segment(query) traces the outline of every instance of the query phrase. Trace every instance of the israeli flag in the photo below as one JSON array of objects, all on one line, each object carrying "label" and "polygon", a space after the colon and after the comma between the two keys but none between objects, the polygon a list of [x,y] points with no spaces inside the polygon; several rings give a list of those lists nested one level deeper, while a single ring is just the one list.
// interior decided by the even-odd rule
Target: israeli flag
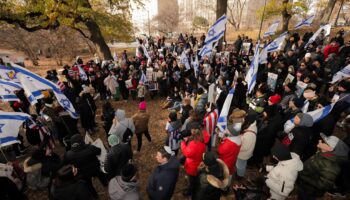
[{"label": "israeli flag", "polygon": [[204,45],[198,54],[199,55],[202,57],[207,56],[209,57],[212,52],[213,46],[212,48],[212,44],[206,44],[208,45]]},{"label": "israeli flag", "polygon": [[198,55],[193,55],[195,56],[195,60],[192,59],[192,65],[194,69],[195,75],[197,78],[197,74],[199,69],[199,64]]},{"label": "israeli flag", "polygon": [[233,87],[229,92],[229,93],[226,98],[218,119],[217,126],[220,130],[222,132],[226,130],[227,128],[227,119],[231,104],[235,90]]},{"label": "israeli flag", "polygon": [[219,40],[220,38],[224,36],[224,33],[226,28],[227,18],[225,14],[217,20],[209,29],[205,40],[204,43],[204,45],[211,44]]},{"label": "israeli flag", "polygon": [[284,41],[285,39],[288,35],[288,34],[289,33],[285,32],[283,33],[275,39],[269,44],[265,47],[267,53],[277,51]]},{"label": "israeli flag", "polygon": [[23,87],[19,84],[14,82],[8,81],[1,79],[0,80],[0,99],[3,101],[17,101],[19,100],[17,96],[15,95],[15,91],[23,89],[21,88]]},{"label": "israeli flag", "polygon": [[325,32],[325,36],[329,36],[331,31],[331,24],[327,24],[325,25],[320,27],[309,40],[305,46],[306,49],[307,47],[310,43],[314,42],[317,37],[318,37],[322,30],[326,31]]},{"label": "israeli flag", "polygon": [[148,58],[146,59],[150,59],[149,53],[148,52],[145,46],[142,44],[141,46],[144,52],[144,55]]},{"label": "israeli flag", "polygon": [[257,45],[256,45],[254,57],[246,76],[245,81],[248,85],[248,93],[250,93],[252,92],[254,87],[255,87],[257,75],[259,62],[259,41]]},{"label": "israeli flag", "polygon": [[139,83],[145,84],[147,81],[146,75],[145,75],[143,71],[142,72],[142,73],[141,77],[139,81]]},{"label": "israeli flag", "polygon": [[312,16],[307,17],[309,18],[303,19],[298,23],[295,25],[294,29],[296,30],[304,26],[311,26],[312,23],[315,17],[315,15],[310,15]]},{"label": "israeli flag", "polygon": [[180,63],[184,65],[185,65],[187,71],[188,70],[191,68],[189,62],[189,61],[185,52],[186,51],[183,51],[180,58]]},{"label": "israeli flag", "polygon": [[264,33],[263,37],[266,37],[274,35],[279,25],[280,21],[278,20],[276,21],[274,21],[270,26],[267,31],[267,32]]},{"label": "israeli flag", "polygon": [[19,128],[22,124],[22,123],[28,119],[30,119],[30,115],[26,114],[27,113],[15,112],[6,112],[0,111],[0,147],[1,147],[9,145],[20,142],[17,139]]},{"label": "israeli flag", "polygon": [[1,79],[14,82],[19,83],[19,81],[16,76],[16,72],[10,67],[2,65],[0,65],[0,77]]},{"label": "israeli flag", "polygon": [[350,77],[350,64],[348,65],[344,68],[336,73],[333,77],[331,82],[329,82],[333,84],[344,78],[346,78]]},{"label": "israeli flag", "polygon": [[327,116],[332,110],[335,104],[336,103],[331,103],[331,104],[319,109],[309,112],[308,113],[313,119],[314,123],[315,123],[321,120]]},{"label": "israeli flag", "polygon": [[[41,91],[39,95],[38,89],[39,90],[51,89],[53,92],[58,102],[62,107],[65,110],[69,113],[71,117],[77,119],[78,115],[75,110],[73,106],[69,100],[62,92],[59,87],[54,83],[44,78],[43,78],[36,74],[18,65],[10,63],[13,67],[17,74],[22,74],[27,79],[31,82],[33,89],[34,87],[38,90],[29,89],[24,88],[25,92],[32,93],[33,97],[30,98],[41,98],[39,97],[41,93]],[[23,83],[22,86],[24,86]]]},{"label": "israeli flag", "polygon": [[88,78],[85,72],[82,68],[81,65],[78,64],[78,67],[80,78],[85,81],[89,79]]},{"label": "israeli flag", "polygon": [[266,48],[263,48],[260,53],[259,58],[259,64],[266,64],[267,62],[268,54]]},{"label": "israeli flag", "polygon": [[37,100],[42,98],[44,97],[41,91],[41,90],[50,89],[52,89],[47,86],[41,87],[40,86],[36,86],[34,80],[29,76],[25,76],[25,75],[21,73],[17,73],[17,76],[24,90],[24,92],[27,98],[31,105],[35,105],[38,101]]}]

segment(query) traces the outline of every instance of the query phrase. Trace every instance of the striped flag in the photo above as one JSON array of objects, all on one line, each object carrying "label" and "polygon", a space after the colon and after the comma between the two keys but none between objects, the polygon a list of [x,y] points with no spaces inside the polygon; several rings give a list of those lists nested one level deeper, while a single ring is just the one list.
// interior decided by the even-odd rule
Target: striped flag
[{"label": "striped flag", "polygon": [[307,113],[310,114],[313,119],[314,123],[315,123],[321,120],[329,114],[332,110],[335,104],[336,103],[333,103],[331,104],[316,110],[309,112]]},{"label": "striped flag", "polygon": [[140,79],[139,82],[140,83],[145,84],[147,80],[146,76],[143,71]]},{"label": "striped flag", "polygon": [[188,70],[191,68],[189,62],[189,61],[185,52],[186,51],[183,51],[180,58],[180,63],[184,65],[185,65],[187,71]]},{"label": "striped flag", "polygon": [[298,23],[295,25],[294,29],[296,30],[304,26],[311,26],[312,23],[315,17],[315,15],[310,15],[312,16],[307,17],[309,18],[303,19]]},{"label": "striped flag", "polygon": [[22,89],[22,86],[19,84],[11,81],[7,81],[2,79],[0,79],[0,99],[4,101],[17,101],[19,100],[15,93],[15,91]]},{"label": "striped flag", "polygon": [[19,80],[17,79],[16,72],[10,67],[2,65],[0,65],[0,78],[5,80],[14,82],[19,83]]},{"label": "striped flag", "polygon": [[45,147],[46,151],[48,152],[54,149],[55,148],[55,144],[54,139],[49,129],[46,127],[44,125],[39,118],[37,118],[37,122],[35,122],[32,120],[28,120],[27,123],[27,127],[30,129],[38,130],[39,132],[41,142],[41,146]]},{"label": "striped flag", "polygon": [[214,136],[215,130],[216,124],[217,126],[218,116],[218,111],[216,108],[215,110],[208,114],[204,119],[204,126],[206,130],[210,135],[212,139],[211,138],[212,143],[212,147],[214,143],[215,144]]},{"label": "striped flag", "polygon": [[307,48],[309,44],[315,41],[315,40],[322,31],[323,30],[325,34],[324,37],[325,35],[325,37],[330,35],[331,29],[331,24],[327,24],[325,25],[320,27],[309,40],[305,46],[305,48]]},{"label": "striped flag", "polygon": [[255,86],[256,82],[257,75],[259,62],[259,41],[256,47],[254,56],[253,61],[250,66],[249,71],[248,71],[246,76],[245,81],[248,85],[248,93],[251,93],[253,90]]},{"label": "striped flag", "polygon": [[82,68],[81,65],[77,65],[79,72],[80,78],[84,81],[88,80],[88,78],[85,72]]},{"label": "striped flag", "polygon": [[219,131],[224,132],[226,130],[227,126],[227,119],[230,108],[234,93],[235,89],[233,87],[229,92],[229,93],[226,98],[223,106],[219,117],[217,123],[217,127],[221,130]]},{"label": "striped flag", "polygon": [[0,147],[9,145],[20,142],[17,140],[19,129],[19,128],[23,123],[25,121],[29,119],[30,119],[30,115],[26,114],[27,113],[15,112],[8,112],[0,111]]},{"label": "striped flag", "polygon": [[276,21],[274,21],[270,26],[267,31],[267,32],[264,33],[263,37],[266,37],[274,35],[279,25],[280,21],[278,20]]}]

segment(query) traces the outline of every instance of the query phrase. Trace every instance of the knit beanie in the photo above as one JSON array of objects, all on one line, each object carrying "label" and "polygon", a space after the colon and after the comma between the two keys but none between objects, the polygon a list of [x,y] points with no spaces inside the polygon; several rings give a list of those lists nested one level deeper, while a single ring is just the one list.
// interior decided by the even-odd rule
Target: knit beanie
[{"label": "knit beanie", "polygon": [[273,104],[278,104],[281,100],[281,96],[277,94],[269,97],[269,101]]},{"label": "knit beanie", "polygon": [[139,106],[139,110],[146,110],[147,106],[146,102],[145,101],[141,101],[143,102],[140,102]]},{"label": "knit beanie", "polygon": [[113,147],[114,146],[120,143],[120,141],[118,137],[119,136],[114,135],[116,134],[112,134],[108,137],[108,141],[109,145]]},{"label": "knit beanie", "polygon": [[283,161],[292,159],[291,154],[287,146],[284,145],[280,142],[278,141],[277,140],[271,150],[272,155],[276,157],[279,161]]},{"label": "knit beanie", "polygon": [[125,164],[123,168],[122,166],[121,172],[121,176],[123,181],[129,182],[135,175],[137,171],[136,165],[135,167],[133,164],[126,164],[126,166]]}]

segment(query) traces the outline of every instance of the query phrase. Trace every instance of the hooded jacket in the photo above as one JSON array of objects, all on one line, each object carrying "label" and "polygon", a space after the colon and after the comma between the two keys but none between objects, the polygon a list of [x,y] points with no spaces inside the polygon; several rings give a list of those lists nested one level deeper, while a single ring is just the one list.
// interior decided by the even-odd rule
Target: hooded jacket
[{"label": "hooded jacket", "polygon": [[125,182],[122,178],[121,176],[116,176],[115,178],[111,179],[108,186],[108,190],[109,196],[111,200],[138,200],[140,199],[139,190],[139,184],[136,182]]},{"label": "hooded jacket", "polygon": [[349,149],[343,141],[339,140],[335,148],[332,152],[318,152],[304,163],[304,170],[299,173],[299,187],[302,187],[309,195],[318,196],[322,196],[325,191],[332,189],[337,177],[340,173],[342,165],[348,162],[348,155]]},{"label": "hooded jacket", "polygon": [[270,189],[272,192],[284,197],[288,197],[289,193],[293,191],[295,182],[297,178],[298,174],[299,171],[303,170],[303,164],[298,154],[292,153],[291,154],[292,159],[288,160],[280,161],[278,162],[277,166],[273,167],[271,166],[267,166],[266,169],[269,173],[267,175],[266,184]]},{"label": "hooded jacket", "polygon": [[190,141],[187,145],[185,141],[182,141],[181,144],[181,150],[183,154],[186,158],[184,165],[185,170],[187,174],[193,176],[197,176],[198,174],[198,167],[202,161],[202,156],[206,149],[206,145],[203,143],[202,142],[193,140],[194,141]]},{"label": "hooded jacket", "polygon": [[235,174],[235,166],[239,152],[240,152],[241,144],[242,143],[241,140],[240,136],[231,136],[233,137],[228,137],[223,139],[223,140],[219,145],[217,150],[218,154],[218,156],[227,166],[231,176],[234,172]]},{"label": "hooded jacket", "polygon": [[168,200],[172,197],[176,184],[178,178],[179,172],[180,163],[178,161],[175,157],[171,157],[167,163],[162,165],[157,166],[149,178],[146,190],[150,199],[153,200]]},{"label": "hooded jacket", "polygon": [[120,140],[121,141],[126,142],[123,139],[124,134],[128,127],[130,129],[132,133],[135,133],[135,126],[132,119],[128,118],[125,118],[125,111],[123,110],[118,109],[115,113],[115,117],[117,118],[118,123],[112,125],[110,130],[109,131],[108,135],[114,134],[118,136]]}]

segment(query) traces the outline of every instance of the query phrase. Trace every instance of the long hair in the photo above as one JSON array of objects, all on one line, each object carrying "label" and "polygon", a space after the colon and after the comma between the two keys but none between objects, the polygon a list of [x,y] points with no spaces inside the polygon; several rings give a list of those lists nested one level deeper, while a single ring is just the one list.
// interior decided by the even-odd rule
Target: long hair
[{"label": "long hair", "polygon": [[189,141],[198,141],[203,143],[204,141],[204,139],[201,129],[192,129],[191,131],[191,135],[189,139]]}]

